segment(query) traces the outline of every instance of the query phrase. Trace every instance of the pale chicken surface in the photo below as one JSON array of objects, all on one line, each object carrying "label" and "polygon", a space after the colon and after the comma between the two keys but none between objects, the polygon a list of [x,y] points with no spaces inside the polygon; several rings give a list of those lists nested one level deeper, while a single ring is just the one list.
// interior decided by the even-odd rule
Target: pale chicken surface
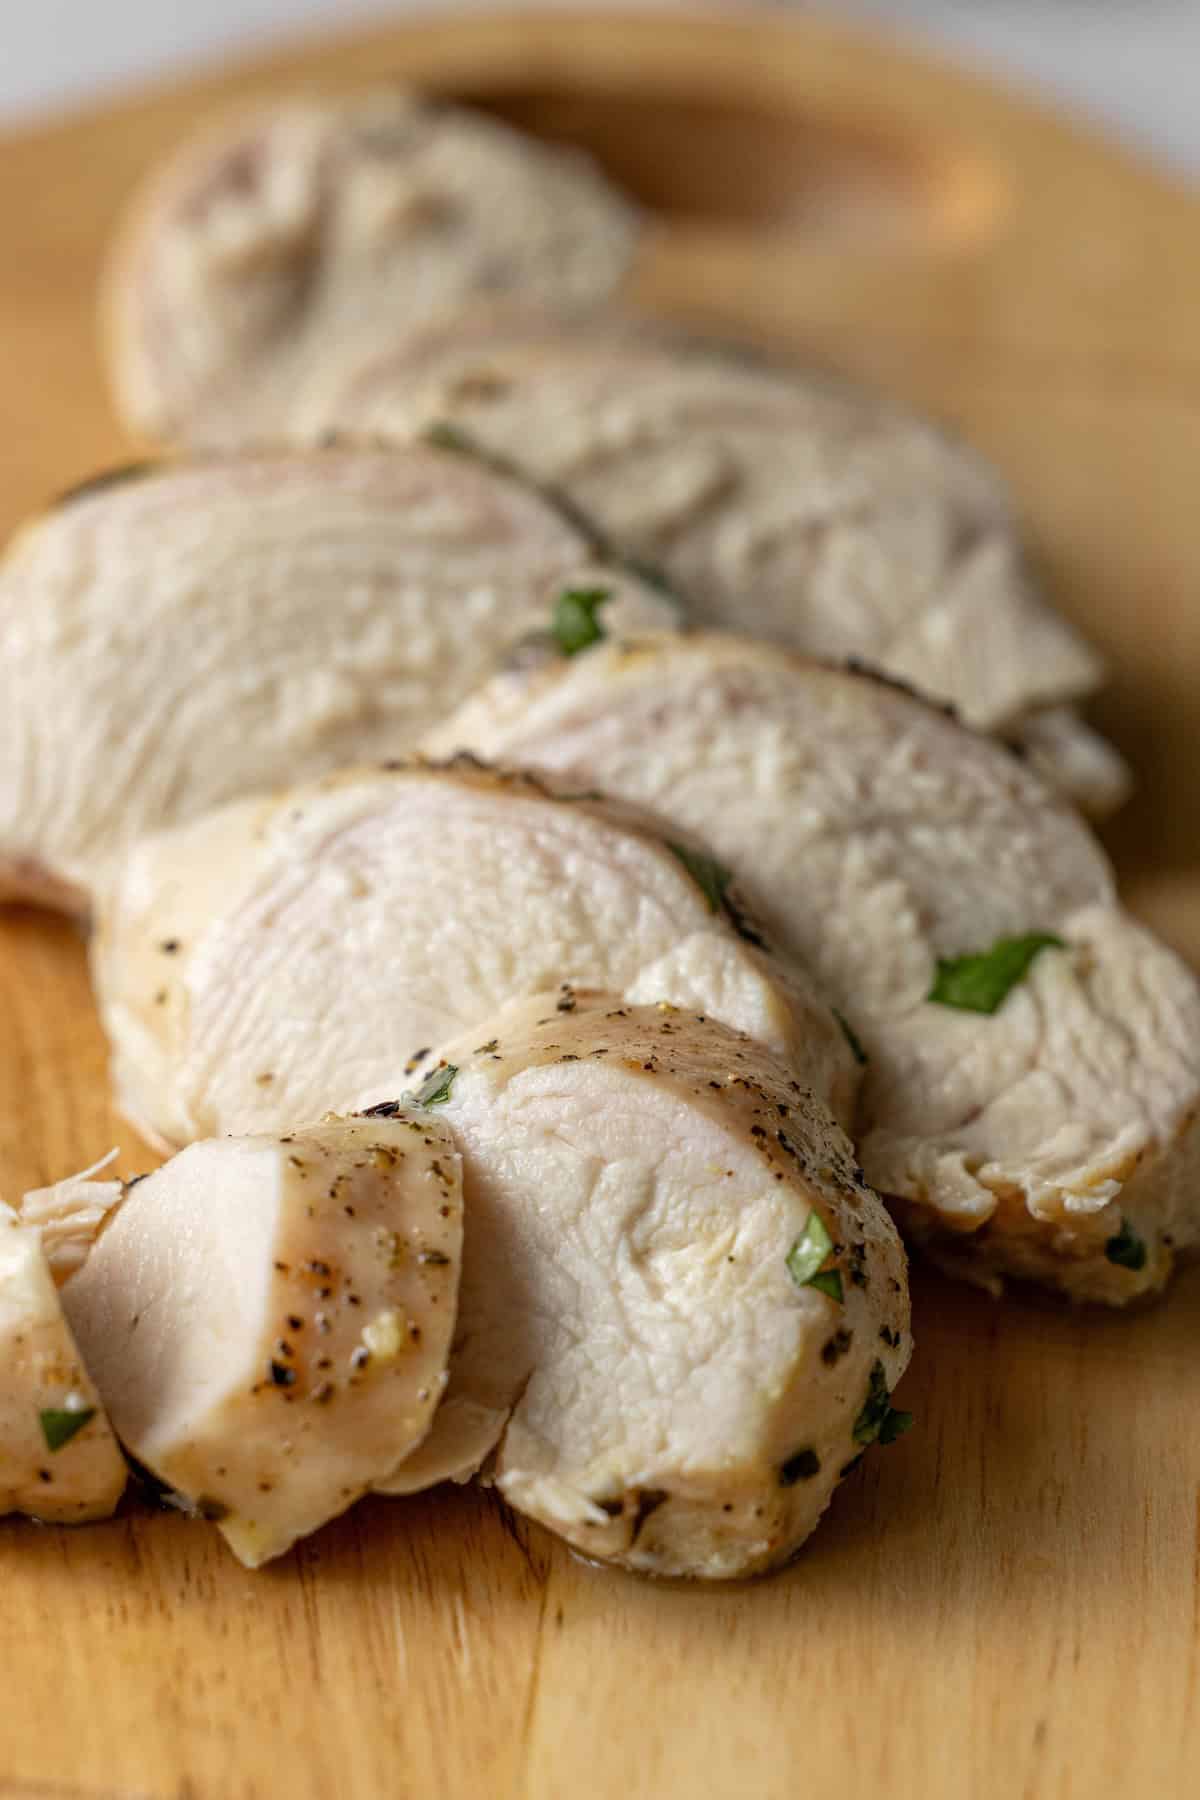
[{"label": "pale chicken surface", "polygon": [[154,1140],[173,1145],[212,1135],[287,1127],[330,1108],[346,1112],[394,1098],[405,1077],[423,1070],[429,1049],[521,995],[577,981],[633,999],[674,1001],[743,1029],[787,1056],[802,1053],[813,1083],[843,1117],[852,1103],[856,1071],[837,1022],[800,968],[768,958],[730,888],[714,886],[704,853],[675,832],[673,846],[629,814],[598,801],[562,798],[540,784],[469,765],[416,765],[350,772],[260,801],[240,803],[136,846],[100,900],[91,962],[120,1100],[131,1119]]},{"label": "pale chicken surface", "polygon": [[38,1228],[0,1202],[0,1513],[21,1512],[47,1522],[71,1524],[107,1518],[115,1510],[126,1484],[126,1467],[96,1388],[67,1320]]},{"label": "pale chicken surface", "polygon": [[787,1067],[749,1039],[682,1008],[622,1005],[613,995],[550,993],[512,1004],[469,1036],[441,1047],[433,1067],[445,1094],[437,1110],[462,1149],[468,1229],[451,1383],[428,1442],[397,1474],[397,1492],[486,1469],[507,1502],[593,1557],[657,1575],[725,1578],[762,1572],[789,1558],[814,1528],[839,1481],[867,1444],[899,1427],[888,1400],[911,1355],[906,1268],[898,1236],[829,1111]]},{"label": "pale chicken surface", "polygon": [[[1031,1278],[1076,1297],[1120,1304],[1165,1285],[1177,1254],[1200,1238],[1200,987],[1182,962],[1119,907],[1109,862],[1083,822],[1018,757],[887,682],[732,638],[698,636],[629,647],[613,641],[539,674],[499,678],[426,741],[432,753],[464,748],[600,787],[704,836],[742,884],[773,941],[808,963],[858,1038],[866,1058],[854,1136],[870,1181],[892,1199],[908,1233],[953,1270],[995,1287],[1005,1275]],[[1005,942],[1048,937],[989,1016],[934,999],[945,963],[1006,955]]]},{"label": "pale chicken surface", "polygon": [[627,553],[659,566],[683,597],[693,623],[747,632],[822,657],[858,657],[954,706],[969,724],[1024,741],[1028,729],[1045,772],[1092,812],[1112,811],[1128,791],[1129,775],[1118,753],[1087,726],[1070,704],[1101,685],[1101,657],[1038,591],[1027,566],[1011,504],[997,475],[969,450],[929,424],[853,387],[700,344],[603,322],[513,321],[501,316],[447,326],[352,371],[342,362],[290,396],[288,417],[271,421],[270,433],[307,441],[332,428],[406,441],[437,423],[566,495]]},{"label": "pale chicken surface", "polygon": [[527,634],[546,631],[562,590],[603,591],[613,624],[672,626],[676,609],[637,581],[597,567],[587,535],[526,488],[463,458],[428,446],[401,450],[258,456],[169,467],[91,485],[18,534],[0,568],[0,896],[84,907],[101,869],[138,837],[239,795],[304,779],[355,761],[399,755],[452,704],[465,697]]},{"label": "pale chicken surface", "polygon": [[463,1224],[460,1157],[444,1125],[421,1109],[399,1108],[387,1119],[327,1121],[281,1136],[198,1143],[129,1188],[86,1259],[61,1290],[64,1307],[123,1443],[191,1510],[214,1521],[241,1562],[256,1568],[351,1505],[378,1480],[391,1475],[428,1432],[444,1387],[461,1271]]},{"label": "pale chicken surface", "polygon": [[641,224],[636,210],[583,155],[536,142],[481,114],[421,99],[393,86],[338,97],[294,96],[224,117],[180,148],[137,196],[112,256],[104,290],[110,373],[119,409],[130,428],[154,437],[222,444],[245,436],[247,422],[277,413],[308,376],[344,356],[353,360],[482,297],[529,297],[560,310],[596,304],[619,290],[638,246]]}]

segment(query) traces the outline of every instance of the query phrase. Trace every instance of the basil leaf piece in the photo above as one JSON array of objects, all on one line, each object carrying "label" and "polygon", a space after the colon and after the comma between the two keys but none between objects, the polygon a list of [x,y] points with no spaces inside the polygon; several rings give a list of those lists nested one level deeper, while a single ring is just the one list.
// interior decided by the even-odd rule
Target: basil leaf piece
[{"label": "basil leaf piece", "polygon": [[954,1008],[990,1015],[996,1012],[1014,986],[1022,980],[1038,953],[1047,948],[1066,948],[1062,939],[1051,933],[1034,932],[1018,937],[997,940],[988,951],[947,959],[938,959],[935,979],[927,997],[928,1001]]},{"label": "basil leaf piece", "polygon": [[468,434],[449,421],[439,420],[430,424],[422,434],[424,441],[434,447],[465,456],[477,456],[479,453],[475,444]]},{"label": "basil leaf piece", "polygon": [[914,1415],[910,1412],[890,1408],[879,1430],[878,1442],[882,1445],[890,1444],[903,1435],[913,1426]]},{"label": "basil leaf piece", "polygon": [[688,848],[668,840],[666,846],[682,864],[706,898],[710,911],[715,914],[720,912],[725,902],[725,892],[733,878],[731,871],[712,856]]},{"label": "basil leaf piece", "polygon": [[597,616],[599,608],[611,600],[611,590],[606,588],[566,589],[559,596],[552,619],[551,632],[561,652],[570,657],[598,642],[607,635]]},{"label": "basil leaf piece", "polygon": [[49,1451],[53,1453],[58,1451],[71,1441],[96,1415],[96,1408],[84,1408],[76,1410],[60,1409],[48,1409],[40,1411],[39,1420],[44,1440]]},{"label": "basil leaf piece", "polygon": [[1147,1247],[1123,1216],[1119,1232],[1107,1241],[1105,1247],[1105,1256],[1112,1264],[1139,1272],[1145,1267],[1147,1259]]},{"label": "basil leaf piece", "polygon": [[837,1008],[832,1008],[833,1015],[840,1028],[853,1056],[855,1062],[860,1066],[866,1066],[869,1058],[860,1040],[845,1017]]},{"label": "basil leaf piece", "polygon": [[826,1226],[816,1211],[811,1211],[803,1232],[791,1248],[786,1259],[788,1271],[798,1288],[811,1284],[831,1249],[833,1240]]},{"label": "basil leaf piece", "polygon": [[844,1293],[841,1273],[834,1269],[813,1275],[807,1285],[824,1293],[838,1304],[844,1304]]},{"label": "basil leaf piece", "polygon": [[57,495],[51,503],[51,507],[64,507],[97,493],[152,475],[165,466],[163,462],[147,459],[130,462],[107,469],[82,480]]},{"label": "basil leaf piece", "polygon": [[779,1481],[781,1486],[790,1487],[799,1481],[814,1478],[820,1471],[820,1460],[816,1452],[809,1447],[796,1453],[779,1467]]},{"label": "basil leaf piece", "polygon": [[876,1441],[889,1445],[909,1429],[913,1422],[912,1415],[892,1408],[884,1367],[881,1361],[876,1360],[871,1369],[867,1394],[862,1409],[855,1422],[852,1434],[854,1442],[865,1446]]},{"label": "basil leaf piece", "polygon": [[411,1104],[422,1107],[431,1107],[443,1103],[449,1098],[453,1083],[459,1071],[456,1065],[447,1063],[435,1067],[418,1088],[406,1097]]},{"label": "basil leaf piece", "polygon": [[803,1232],[792,1247],[785,1260],[789,1274],[798,1288],[809,1286],[816,1288],[838,1303],[842,1303],[844,1298],[841,1276],[837,1269],[821,1272],[821,1266],[832,1249],[833,1241],[822,1219],[814,1210],[810,1215]]}]

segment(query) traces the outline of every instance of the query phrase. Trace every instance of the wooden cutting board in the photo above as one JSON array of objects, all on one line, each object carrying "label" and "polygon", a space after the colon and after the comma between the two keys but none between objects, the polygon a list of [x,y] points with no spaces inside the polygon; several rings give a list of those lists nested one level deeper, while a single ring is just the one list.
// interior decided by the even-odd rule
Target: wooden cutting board
[{"label": "wooden cutting board", "polygon": [[[961,1800],[1194,1794],[1200,1781],[1200,1276],[1185,1276],[1165,1305],[1134,1318],[1080,1316],[1026,1298],[1000,1305],[918,1273],[916,1363],[901,1392],[919,1423],[900,1446],[866,1459],[797,1566],[768,1583],[716,1592],[653,1586],[587,1567],[478,1492],[365,1505],[265,1574],[245,1574],[204,1528],[132,1507],[111,1524],[77,1533],[0,1523],[0,1800],[173,1800],[706,1796]],[[1011,477],[1052,593],[1113,655],[1114,681],[1099,714],[1139,769],[1141,791],[1110,836],[1129,896],[1185,953],[1200,961],[1200,755],[1193,719],[1200,654],[1200,201],[1116,149],[984,84],[807,19],[725,16],[481,18],[397,28],[88,114],[0,142],[0,529],[102,462],[129,454],[105,401],[92,328],[100,253],[133,180],[219,102],[294,84],[404,75],[592,148],[659,216],[640,284],[646,304],[829,361],[959,424]],[[81,946],[69,926],[18,912],[0,922],[0,1190],[12,1195],[78,1168],[117,1141],[127,1173],[151,1160],[111,1115]]]}]

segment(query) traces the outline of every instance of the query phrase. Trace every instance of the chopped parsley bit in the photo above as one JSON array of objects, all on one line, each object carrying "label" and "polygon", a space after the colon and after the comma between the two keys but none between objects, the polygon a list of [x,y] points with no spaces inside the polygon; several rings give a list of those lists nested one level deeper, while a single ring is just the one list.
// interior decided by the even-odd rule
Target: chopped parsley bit
[{"label": "chopped parsley bit", "polygon": [[732,879],[732,872],[710,855],[689,849],[672,841],[667,841],[666,846],[682,864],[706,898],[711,912],[715,914],[720,912],[725,902],[725,892]]},{"label": "chopped parsley bit", "polygon": [[628,572],[674,604],[682,610],[683,604],[681,597],[660,565],[653,562],[626,556],[624,560],[624,565]]},{"label": "chopped parsley bit", "polygon": [[477,447],[468,434],[448,421],[433,421],[423,433],[425,441],[434,447],[446,450],[461,455],[474,456],[479,454]]},{"label": "chopped parsley bit", "polygon": [[808,1285],[820,1291],[839,1304],[844,1303],[844,1294],[841,1273],[835,1269],[817,1274],[810,1279]]},{"label": "chopped parsley bit", "polygon": [[444,1103],[450,1096],[453,1083],[459,1071],[456,1065],[446,1063],[436,1067],[431,1071],[422,1084],[407,1097],[415,1106],[428,1107]]},{"label": "chopped parsley bit", "polygon": [[553,615],[551,631],[559,650],[566,656],[570,657],[598,642],[607,635],[597,616],[599,608],[612,600],[611,590],[607,588],[579,589],[567,588],[560,594]]},{"label": "chopped parsley bit", "polygon": [[766,941],[736,904],[727,891],[734,878],[732,872],[715,858],[703,852],[695,851],[670,840],[664,840],[665,846],[677,857],[704,895],[713,914],[723,912],[739,936],[751,944],[766,949]]},{"label": "chopped parsley bit", "polygon": [[151,460],[131,461],[131,462],[102,471],[70,487],[56,497],[51,506],[64,506],[105,490],[155,474],[163,465]]},{"label": "chopped parsley bit", "polygon": [[833,1015],[840,1028],[855,1061],[860,1066],[866,1066],[869,1060],[868,1056],[860,1040],[845,1017],[837,1008],[832,1008]]},{"label": "chopped parsley bit", "polygon": [[913,1422],[912,1414],[892,1409],[884,1365],[877,1359],[872,1366],[866,1398],[853,1427],[853,1442],[864,1446],[877,1441],[885,1445],[893,1442],[910,1428]]},{"label": "chopped parsley bit", "polygon": [[797,1288],[814,1287],[841,1305],[844,1297],[840,1273],[836,1269],[821,1273],[821,1266],[833,1247],[833,1241],[823,1221],[814,1209],[810,1214],[804,1231],[787,1254],[786,1267]]},{"label": "chopped parsley bit", "polygon": [[789,1487],[801,1480],[811,1479],[819,1473],[821,1465],[817,1453],[809,1447],[796,1453],[780,1466],[779,1473],[780,1486]]},{"label": "chopped parsley bit", "polygon": [[1135,1271],[1140,1271],[1145,1267],[1147,1259],[1146,1245],[1133,1229],[1128,1220],[1123,1217],[1119,1232],[1107,1241],[1105,1247],[1105,1256],[1112,1264]]},{"label": "chopped parsley bit", "polygon": [[1033,932],[1019,937],[998,939],[988,951],[947,959],[938,959],[935,979],[927,997],[928,1001],[954,1008],[990,1015],[996,1012],[1014,986],[1023,979],[1037,955],[1046,948],[1066,949],[1062,939],[1051,933]]},{"label": "chopped parsley bit", "polygon": [[886,1447],[905,1434],[913,1426],[914,1416],[911,1412],[890,1408],[879,1431],[878,1442]]},{"label": "chopped parsley bit", "polygon": [[75,1437],[95,1416],[96,1408],[84,1407],[76,1409],[47,1409],[39,1412],[39,1422],[44,1440],[49,1451],[53,1453],[59,1451]]}]

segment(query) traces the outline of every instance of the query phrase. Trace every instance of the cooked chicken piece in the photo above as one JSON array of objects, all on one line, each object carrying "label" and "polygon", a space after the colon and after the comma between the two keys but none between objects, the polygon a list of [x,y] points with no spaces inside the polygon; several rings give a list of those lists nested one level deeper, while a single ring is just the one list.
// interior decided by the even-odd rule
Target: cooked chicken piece
[{"label": "cooked chicken piece", "polygon": [[732,638],[694,636],[628,648],[612,643],[533,675],[499,679],[426,740],[431,754],[460,746],[603,789],[655,811],[663,826],[698,831],[743,883],[773,940],[811,967],[866,1049],[867,1060],[855,1135],[869,1180],[896,1203],[907,1230],[940,1261],[992,1287],[1006,1274],[1031,1278],[1079,1298],[1121,1303],[1165,1285],[1175,1253],[1200,1237],[1200,1130],[1200,989],[1180,961],[1118,908],[1109,863],[1083,823],[1015,756],[889,683]]},{"label": "cooked chicken piece", "polygon": [[669,1000],[724,1020],[787,1055],[802,1055],[814,1088],[844,1117],[852,1102],[856,1072],[838,1026],[801,971],[778,968],[744,936],[753,932],[716,867],[685,836],[668,845],[632,817],[597,801],[559,799],[541,785],[470,766],[354,771],[262,801],[245,802],[136,846],[99,902],[93,969],[121,1104],[138,1127],[159,1143],[290,1126],[330,1106],[348,1112],[394,1096],[406,1073],[420,1080],[432,1045],[470,1029],[511,998],[578,981],[642,1001]]},{"label": "cooked chicken piece", "polygon": [[0,1202],[0,1515],[15,1510],[48,1522],[77,1523],[106,1518],[114,1512],[126,1484],[126,1466],[63,1311],[38,1230]]},{"label": "cooked chicken piece", "polygon": [[445,1384],[461,1267],[462,1225],[461,1161],[446,1126],[426,1111],[400,1107],[388,1119],[330,1120],[285,1137],[205,1141],[131,1187],[84,1264],[62,1289],[62,1301],[122,1441],[194,1511],[214,1521],[242,1563],[256,1568],[349,1507],[377,1480],[392,1473],[428,1431]]},{"label": "cooked chicken piece", "polygon": [[1068,795],[1085,814],[1098,819],[1115,812],[1130,796],[1134,785],[1128,765],[1109,742],[1089,728],[1071,706],[1049,707],[1027,717],[1013,742],[1051,786]]},{"label": "cooked chicken piece", "polygon": [[608,594],[601,615],[616,629],[673,625],[675,607],[638,582],[595,567],[592,544],[551,506],[518,484],[452,453],[417,446],[406,450],[267,456],[173,468],[81,491],[22,534],[0,569],[0,897],[82,902],[102,863],[141,835],[234,797],[366,759],[397,755],[491,671],[517,640],[546,628],[562,590]]},{"label": "cooked chicken piece", "polygon": [[96,1180],[97,1175],[117,1158],[119,1152],[115,1149],[79,1174],[42,1189],[27,1192],[20,1203],[20,1223],[35,1226],[40,1234],[42,1249],[55,1284],[60,1287],[84,1264],[105,1222],[124,1197],[128,1184],[120,1179]]},{"label": "cooked chicken piece", "polygon": [[827,1109],[762,1047],[718,1024],[672,1007],[625,1007],[610,996],[577,993],[571,1014],[558,1012],[554,993],[514,1004],[439,1054],[445,1097],[438,1110],[463,1150],[467,1243],[450,1387],[427,1445],[398,1474],[403,1491],[451,1472],[464,1480],[499,1442],[490,1474],[508,1502],[593,1556],[659,1575],[730,1577],[758,1573],[789,1558],[814,1528],[841,1476],[867,1443],[902,1428],[887,1401],[911,1354],[905,1262],[896,1232]]},{"label": "cooked chicken piece", "polygon": [[385,87],[345,98],[292,97],[225,118],[183,147],[147,184],[118,243],[106,283],[106,323],[112,377],[119,409],[134,430],[208,444],[240,436],[242,420],[279,409],[313,366],[350,352],[357,364],[370,349],[483,296],[530,295],[557,309],[596,304],[619,289],[638,245],[639,215],[585,157],[523,136],[492,119]]},{"label": "cooked chicken piece", "polygon": [[[289,397],[289,414],[269,421],[269,431],[305,440],[333,427],[404,440],[438,422],[569,496],[625,552],[658,564],[679,589],[695,622],[748,632],[818,656],[861,658],[955,706],[970,725],[1022,739],[1031,714],[1090,693],[1103,679],[1100,657],[1036,592],[1026,569],[1007,497],[996,476],[965,448],[931,426],[853,388],[698,345],[591,322],[569,326],[500,317],[451,325],[354,368],[341,361]],[[1103,744],[1104,762],[1087,752],[1097,741],[1068,709],[1058,726],[1060,777],[1083,804],[1104,812],[1124,798],[1129,777],[1117,753]]]}]

